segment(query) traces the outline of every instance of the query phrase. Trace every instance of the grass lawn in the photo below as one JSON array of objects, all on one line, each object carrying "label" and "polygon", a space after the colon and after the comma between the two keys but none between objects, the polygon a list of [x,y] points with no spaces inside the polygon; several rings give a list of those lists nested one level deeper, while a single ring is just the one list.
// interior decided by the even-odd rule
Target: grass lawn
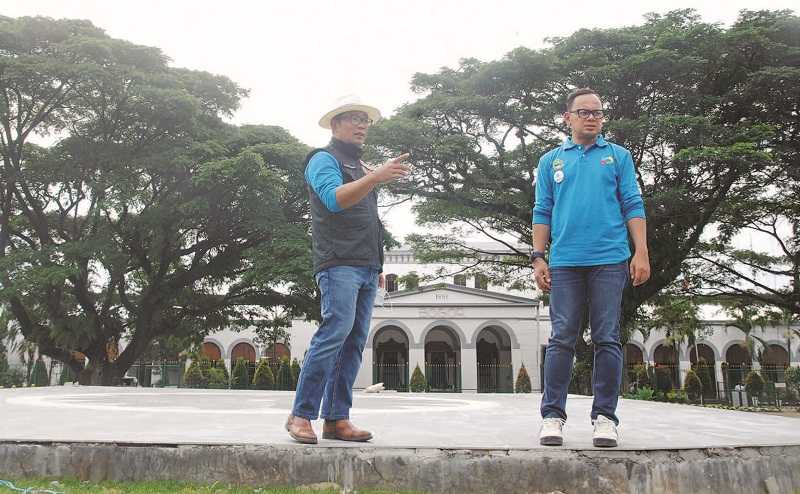
[{"label": "grass lawn", "polygon": [[[282,488],[266,487],[262,488],[248,487],[239,487],[222,484],[212,484],[206,485],[167,481],[143,482],[105,482],[95,483],[70,479],[60,479],[56,480],[48,479],[5,479],[12,482],[21,491],[15,491],[0,484],[0,494],[22,492],[26,489],[34,488],[27,492],[33,493],[41,493],[40,489],[67,494],[77,493],[86,494],[233,494],[340,494],[340,490],[322,488],[318,489],[304,488]],[[357,494],[394,494],[394,491],[357,490]]]}]

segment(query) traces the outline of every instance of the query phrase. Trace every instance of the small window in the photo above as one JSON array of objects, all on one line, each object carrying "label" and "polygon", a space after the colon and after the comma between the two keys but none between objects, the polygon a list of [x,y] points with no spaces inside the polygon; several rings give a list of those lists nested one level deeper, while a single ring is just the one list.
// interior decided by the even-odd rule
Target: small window
[{"label": "small window", "polygon": [[466,287],[466,283],[467,279],[466,275],[460,274],[454,276],[454,284],[457,285]]},{"label": "small window", "polygon": [[477,274],[476,273],[474,283],[475,281],[475,288],[485,290],[489,289],[488,288],[488,277],[485,275],[481,274]]}]

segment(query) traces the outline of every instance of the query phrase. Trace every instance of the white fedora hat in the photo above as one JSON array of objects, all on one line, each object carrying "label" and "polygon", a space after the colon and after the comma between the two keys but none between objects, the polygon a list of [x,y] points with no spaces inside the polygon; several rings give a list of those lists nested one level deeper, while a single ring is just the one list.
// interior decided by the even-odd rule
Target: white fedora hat
[{"label": "white fedora hat", "polygon": [[331,129],[331,120],[337,115],[351,111],[361,111],[366,113],[373,122],[378,122],[381,118],[380,111],[376,108],[368,105],[362,104],[359,98],[354,95],[348,95],[337,99],[333,106],[335,108],[328,112],[319,120],[319,124],[322,128]]}]

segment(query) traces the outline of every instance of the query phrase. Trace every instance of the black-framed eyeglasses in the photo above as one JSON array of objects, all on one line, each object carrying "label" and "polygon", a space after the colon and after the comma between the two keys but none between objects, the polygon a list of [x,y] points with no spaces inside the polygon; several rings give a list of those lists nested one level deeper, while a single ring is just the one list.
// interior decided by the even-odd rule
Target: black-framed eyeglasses
[{"label": "black-framed eyeglasses", "polygon": [[357,114],[345,114],[338,117],[343,121],[347,121],[351,123],[355,126],[359,126],[364,125],[368,127],[373,125],[374,121],[366,116]]},{"label": "black-framed eyeglasses", "polygon": [[577,115],[581,119],[587,119],[591,116],[599,120],[604,118],[604,110],[577,109],[577,110],[570,111],[567,113],[572,113]]}]

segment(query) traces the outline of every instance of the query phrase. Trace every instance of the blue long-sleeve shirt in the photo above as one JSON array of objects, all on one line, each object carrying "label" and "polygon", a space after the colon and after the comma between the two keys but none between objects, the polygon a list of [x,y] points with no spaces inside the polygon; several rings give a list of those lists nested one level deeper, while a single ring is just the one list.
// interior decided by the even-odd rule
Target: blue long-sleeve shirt
[{"label": "blue long-sleeve shirt", "polygon": [[320,151],[313,155],[306,167],[304,175],[306,181],[314,191],[328,210],[335,213],[343,210],[336,201],[336,189],[343,185],[343,176],[340,168],[336,160],[333,155],[325,151]]},{"label": "blue long-sleeve shirt", "polygon": [[563,145],[546,153],[539,161],[536,180],[536,199],[533,211],[533,223],[549,225],[551,230],[551,244],[549,266],[556,267],[589,266],[618,263],[627,260],[631,254],[628,241],[627,222],[634,217],[645,218],[644,206],[636,178],[634,164],[630,153],[627,149],[604,140],[601,135],[596,143],[587,149],[567,139]]}]

